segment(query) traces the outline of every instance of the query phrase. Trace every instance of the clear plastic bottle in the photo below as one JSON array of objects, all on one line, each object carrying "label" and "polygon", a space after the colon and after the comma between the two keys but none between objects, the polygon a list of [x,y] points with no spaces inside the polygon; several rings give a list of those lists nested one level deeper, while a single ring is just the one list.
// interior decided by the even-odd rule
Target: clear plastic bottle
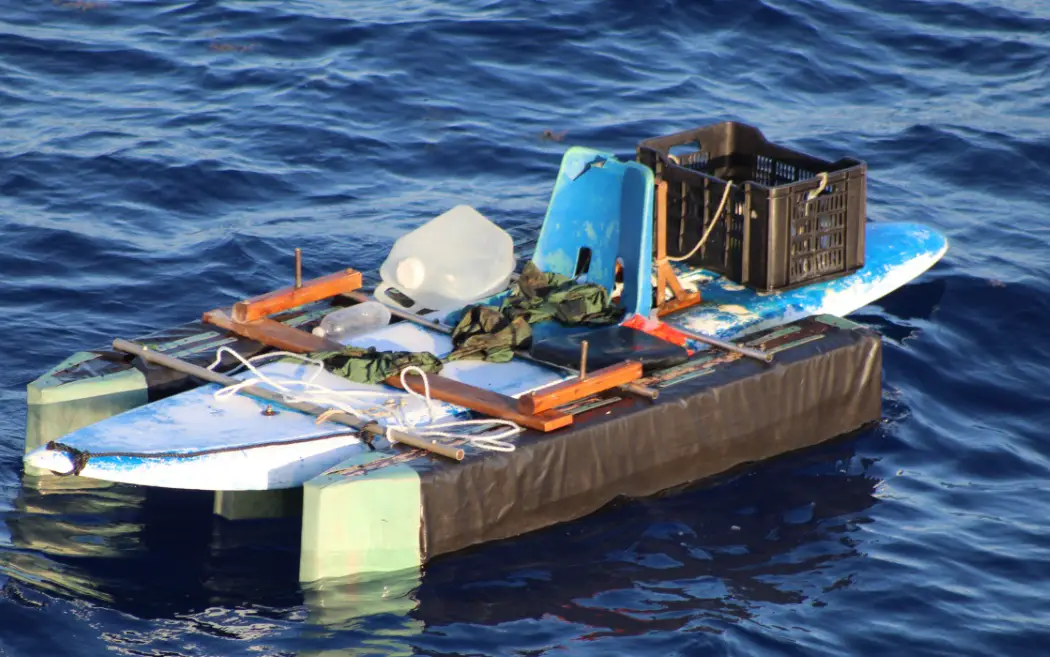
[{"label": "clear plastic bottle", "polygon": [[514,269],[513,239],[507,232],[467,205],[459,205],[438,216],[397,240],[380,269],[383,281],[397,288],[425,306],[436,309],[473,302],[500,291],[506,286]]},{"label": "clear plastic bottle", "polygon": [[391,313],[385,305],[376,301],[368,301],[331,312],[323,318],[318,326],[313,329],[313,334],[335,340],[340,340],[355,335],[361,334],[388,325],[391,319]]}]

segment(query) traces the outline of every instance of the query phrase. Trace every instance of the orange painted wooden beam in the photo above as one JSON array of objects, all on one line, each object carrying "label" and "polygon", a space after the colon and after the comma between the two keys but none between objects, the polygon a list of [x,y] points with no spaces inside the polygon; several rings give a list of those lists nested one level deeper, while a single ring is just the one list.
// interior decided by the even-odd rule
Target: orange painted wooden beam
[{"label": "orange painted wooden beam", "polygon": [[272,314],[359,289],[362,284],[362,273],[353,269],[347,269],[305,282],[298,288],[293,286],[274,291],[238,302],[233,306],[232,319],[239,322],[248,322],[266,317]]},{"label": "orange painted wooden beam", "polygon": [[343,346],[338,343],[291,326],[286,325],[268,318],[259,319],[249,322],[238,322],[221,310],[212,310],[203,314],[202,321],[264,344],[278,349],[295,353],[307,353],[317,351],[341,350]]},{"label": "orange painted wooden beam", "polygon": [[[427,379],[429,383],[431,396],[435,399],[467,408],[490,417],[509,420],[527,428],[545,432],[551,431],[573,424],[573,415],[555,411],[548,411],[537,414],[528,414],[520,412],[515,399],[505,395],[433,374],[428,374]],[[408,374],[405,378],[410,389],[421,394],[425,391],[422,380],[417,374]],[[387,384],[401,388],[400,377],[394,376],[386,380]]]},{"label": "orange painted wooden beam", "polygon": [[665,268],[668,264],[666,251],[667,229],[668,184],[665,180],[661,180],[657,183],[656,196],[657,205],[656,210],[656,234],[655,238],[656,246],[656,254],[655,263],[657,267],[656,297],[655,301],[658,307],[664,302],[667,283],[667,272],[669,268]]},{"label": "orange painted wooden beam", "polygon": [[641,378],[643,374],[641,363],[636,361],[626,361],[593,372],[583,379],[575,378],[521,396],[517,401],[518,410],[527,415],[535,415],[549,410],[631,382]]}]

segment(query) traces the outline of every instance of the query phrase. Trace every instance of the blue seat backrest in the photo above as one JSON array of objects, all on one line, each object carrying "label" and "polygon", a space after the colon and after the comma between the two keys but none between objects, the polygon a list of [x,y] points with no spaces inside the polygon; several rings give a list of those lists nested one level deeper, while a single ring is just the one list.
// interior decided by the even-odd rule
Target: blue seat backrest
[{"label": "blue seat backrest", "polygon": [[636,162],[616,160],[613,155],[582,147],[571,147],[564,155],[533,257],[534,262],[541,270],[576,277],[582,267],[586,272],[581,281],[599,283],[611,292],[614,286],[617,257],[621,259],[624,271],[621,303],[629,313],[648,315],[652,304],[651,272],[654,180],[651,169]]}]

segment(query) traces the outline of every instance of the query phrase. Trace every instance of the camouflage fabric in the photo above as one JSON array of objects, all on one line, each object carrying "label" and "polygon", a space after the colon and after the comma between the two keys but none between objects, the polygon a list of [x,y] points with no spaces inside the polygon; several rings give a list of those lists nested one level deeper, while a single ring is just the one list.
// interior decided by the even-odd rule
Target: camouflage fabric
[{"label": "camouflage fabric", "polygon": [[393,376],[399,375],[404,368],[414,365],[429,373],[441,372],[442,364],[441,360],[429,352],[381,352],[372,347],[366,349],[350,347],[345,347],[340,351],[312,352],[309,357],[323,361],[326,370],[356,383],[378,384]]},{"label": "camouflage fabric", "polygon": [[[453,351],[445,357],[444,362],[469,359],[478,359],[490,362],[508,362],[513,358],[515,349],[527,347],[532,337],[532,324],[553,319],[565,325],[593,324],[600,325],[617,323],[624,315],[624,309],[610,306],[608,292],[601,284],[579,283],[565,276],[542,272],[532,261],[525,265],[517,283],[499,307],[476,305],[467,307],[462,318],[452,332]],[[340,351],[317,352],[310,356],[323,361],[326,369],[351,381],[373,384],[382,382],[388,377],[398,375],[406,366],[415,365],[429,373],[441,372],[442,360],[427,352],[380,352],[373,348],[366,349],[347,347]]]},{"label": "camouflage fabric", "polygon": [[445,360],[481,359],[493,362],[506,362],[512,359],[514,349],[528,345],[532,335],[531,324],[553,319],[565,325],[593,324],[600,325],[617,323],[624,315],[624,309],[610,306],[608,291],[601,285],[590,283],[579,283],[565,276],[543,272],[531,261],[526,264],[518,281],[498,309],[488,306],[469,306],[453,331],[452,338],[455,349]]},{"label": "camouflage fabric", "polygon": [[530,324],[553,319],[567,325],[590,324],[616,324],[624,315],[624,309],[610,305],[608,292],[603,286],[593,283],[578,283],[566,276],[543,272],[531,261],[526,264],[516,285],[501,305],[500,310],[509,317],[524,317]]},{"label": "camouflage fabric", "polygon": [[513,350],[528,343],[533,331],[524,317],[510,318],[494,307],[486,306],[470,306],[452,332],[454,351],[446,357],[446,362],[465,359],[479,359],[491,362],[507,362],[513,358]]}]

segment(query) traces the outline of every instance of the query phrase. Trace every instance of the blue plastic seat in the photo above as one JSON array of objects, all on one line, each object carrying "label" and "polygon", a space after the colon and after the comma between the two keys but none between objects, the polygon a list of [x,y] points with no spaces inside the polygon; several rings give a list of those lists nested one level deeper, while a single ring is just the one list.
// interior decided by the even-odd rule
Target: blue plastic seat
[{"label": "blue plastic seat", "polygon": [[648,315],[652,305],[651,272],[654,180],[651,169],[636,162],[617,160],[613,155],[582,147],[572,147],[564,154],[532,260],[541,270],[603,285],[611,293],[614,288],[617,258],[623,265],[623,286],[619,302],[626,308],[628,317],[634,313]]}]

